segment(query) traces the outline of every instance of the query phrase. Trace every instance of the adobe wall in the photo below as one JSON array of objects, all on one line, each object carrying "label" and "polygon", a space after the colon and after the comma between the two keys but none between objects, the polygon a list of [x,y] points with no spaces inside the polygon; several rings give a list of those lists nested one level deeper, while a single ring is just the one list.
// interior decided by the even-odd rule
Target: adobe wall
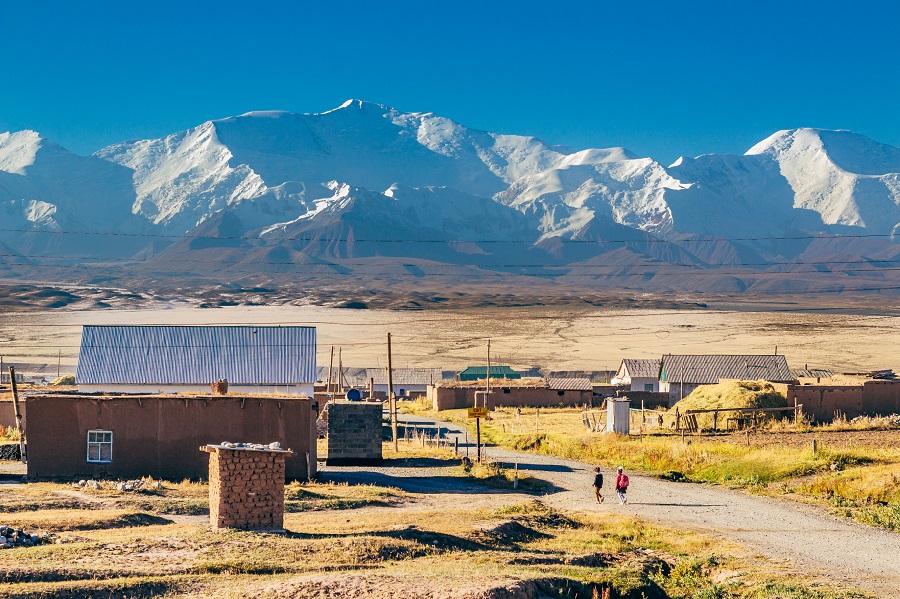
[{"label": "adobe wall", "polygon": [[687,397],[698,387],[702,385],[698,383],[670,383],[668,393],[668,407],[672,407],[682,399]]},{"label": "adobe wall", "polygon": [[[488,401],[489,407],[540,407],[565,406],[569,407],[590,404],[593,398],[592,391],[580,391],[570,390],[560,391],[543,388],[527,387],[501,387],[492,387],[490,397]],[[484,387],[442,387],[430,386],[427,396],[436,411],[474,407],[475,392],[484,392]]]},{"label": "adobe wall", "polygon": [[862,385],[788,385],[786,397],[789,406],[793,406],[795,402],[802,405],[803,413],[818,422],[830,422],[834,419],[836,410],[846,414],[849,419],[864,414],[864,389]]},{"label": "adobe wall", "polygon": [[654,409],[658,407],[668,408],[669,393],[663,392],[631,391],[617,391],[617,397],[628,397],[632,409],[640,409],[642,400],[646,409]]},{"label": "adobe wall", "polygon": [[[25,398],[29,416],[28,437],[28,478],[32,480],[54,478],[138,478],[147,475],[166,480],[205,479],[208,473],[208,458],[197,447],[229,441],[267,444],[278,440],[284,448],[295,451],[295,456],[286,463],[287,479],[307,480],[309,474],[315,474],[316,458],[315,427],[315,409],[307,398],[265,398],[218,396],[129,396],[113,397],[65,395],[35,395]],[[112,463],[105,464],[87,463],[87,430],[108,430],[113,432]],[[307,473],[306,452],[310,452],[311,473]]]},{"label": "adobe wall", "polygon": [[[207,394],[211,392],[210,384],[177,384],[155,385],[133,384],[119,384],[107,383],[105,384],[78,384],[78,393],[143,394],[147,395],[156,394],[189,393]],[[228,383],[228,393],[236,395],[271,395],[276,394],[313,397],[315,386],[311,383],[305,383],[286,385],[247,385]]]},{"label": "adobe wall", "polygon": [[[10,398],[8,399],[0,399],[0,427],[7,428],[5,427],[15,428],[16,424],[14,404],[13,400]],[[20,398],[19,404],[23,419],[23,424],[24,426],[26,409],[25,402]],[[27,426],[26,428],[26,435],[27,433]]]},{"label": "adobe wall", "polygon": [[864,404],[865,412],[870,415],[881,415],[900,414],[900,381],[878,380],[864,382],[863,386]]}]

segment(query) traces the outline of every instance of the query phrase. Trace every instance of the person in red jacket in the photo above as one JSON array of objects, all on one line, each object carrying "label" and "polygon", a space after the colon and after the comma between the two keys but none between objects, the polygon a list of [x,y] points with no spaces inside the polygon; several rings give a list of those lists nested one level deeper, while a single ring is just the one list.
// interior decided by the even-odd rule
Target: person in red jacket
[{"label": "person in red jacket", "polygon": [[617,468],[617,475],[615,483],[615,489],[619,498],[620,504],[624,504],[627,503],[627,499],[626,494],[629,483],[629,479],[627,475],[624,474],[622,465]]}]

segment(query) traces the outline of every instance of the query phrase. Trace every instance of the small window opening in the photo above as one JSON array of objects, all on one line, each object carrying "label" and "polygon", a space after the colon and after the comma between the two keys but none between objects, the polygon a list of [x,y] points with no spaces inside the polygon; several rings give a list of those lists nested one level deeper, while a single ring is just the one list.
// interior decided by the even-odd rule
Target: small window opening
[{"label": "small window opening", "polygon": [[91,430],[87,432],[87,463],[112,463],[112,451],[113,431]]}]

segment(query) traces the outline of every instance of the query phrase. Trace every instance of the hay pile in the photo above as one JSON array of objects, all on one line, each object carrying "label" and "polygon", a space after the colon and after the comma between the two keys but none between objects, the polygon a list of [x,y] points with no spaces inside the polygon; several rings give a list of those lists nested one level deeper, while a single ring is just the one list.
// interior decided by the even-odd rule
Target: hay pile
[{"label": "hay pile", "polygon": [[[763,408],[786,407],[787,403],[785,396],[777,390],[775,386],[765,381],[731,381],[717,384],[700,386],[670,409],[670,413],[675,413],[676,407],[682,414],[688,410],[710,410],[720,408]],[[697,415],[698,425],[703,428],[708,428],[712,426],[713,420],[711,413]],[[719,415],[718,426],[724,428],[726,418],[741,416],[743,412],[727,412]],[[766,417],[780,417],[781,413],[768,413]]]}]

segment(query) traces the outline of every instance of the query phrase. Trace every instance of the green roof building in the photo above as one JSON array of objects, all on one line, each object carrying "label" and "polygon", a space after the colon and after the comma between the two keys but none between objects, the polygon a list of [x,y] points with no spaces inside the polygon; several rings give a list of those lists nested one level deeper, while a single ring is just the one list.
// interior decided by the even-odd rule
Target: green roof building
[{"label": "green roof building", "polygon": [[[463,381],[472,381],[486,378],[487,370],[487,366],[471,366],[459,373],[458,380]],[[490,378],[495,379],[521,379],[521,374],[515,371],[508,366],[491,366],[490,371]]]}]

